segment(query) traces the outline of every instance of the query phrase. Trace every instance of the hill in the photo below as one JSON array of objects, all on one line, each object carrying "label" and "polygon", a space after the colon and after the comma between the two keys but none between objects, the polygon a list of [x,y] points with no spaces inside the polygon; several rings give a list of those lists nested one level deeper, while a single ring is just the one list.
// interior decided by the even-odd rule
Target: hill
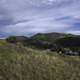
[{"label": "hill", "polygon": [[73,50],[79,51],[78,50],[80,51],[80,36],[74,36],[72,37],[66,37],[56,40],[55,43],[59,46],[69,48]]},{"label": "hill", "polygon": [[19,43],[24,43],[29,40],[29,38],[24,36],[9,36],[6,40],[7,42],[14,43],[21,42]]},{"label": "hill", "polygon": [[16,45],[16,46],[13,44],[8,43],[5,41],[0,41],[0,80],[79,80],[80,78],[80,57],[76,56],[68,56],[60,55],[54,52],[52,52],[45,50],[36,50],[29,48],[27,48],[23,46]]},{"label": "hill", "polygon": [[[43,34],[37,34],[29,38],[24,36],[11,36],[6,39],[7,41],[7,42],[16,44],[20,44],[26,47],[28,47],[38,49],[42,49],[40,50],[44,49],[47,50],[45,49],[50,49],[51,51],[55,51],[60,52],[58,51],[64,52],[65,51],[64,48],[69,48],[67,49],[70,53],[70,51],[74,52],[75,51],[78,53],[76,54],[80,54],[80,36],[79,35],[75,35],[62,33],[43,33],[45,34],[41,33]],[[71,52],[70,54],[72,54]]]},{"label": "hill", "polygon": [[[77,48],[79,51],[80,47],[80,35],[75,35],[62,33],[41,33],[43,34],[39,33],[41,34],[37,34],[31,37],[34,39],[37,39],[38,40],[50,42],[52,44],[57,46],[56,47],[60,48],[59,47],[65,48],[69,48],[73,50],[76,50],[77,52]],[[55,46],[51,46],[54,47],[55,47]]]},{"label": "hill", "polygon": [[52,33],[39,33],[31,37],[33,39],[35,39],[45,41],[53,42],[57,40],[58,39],[71,36],[75,36],[71,34],[59,33],[54,32]]}]

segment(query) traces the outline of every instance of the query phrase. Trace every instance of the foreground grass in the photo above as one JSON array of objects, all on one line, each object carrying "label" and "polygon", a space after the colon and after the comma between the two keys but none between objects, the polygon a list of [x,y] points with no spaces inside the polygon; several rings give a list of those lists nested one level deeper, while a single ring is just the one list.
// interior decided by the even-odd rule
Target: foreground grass
[{"label": "foreground grass", "polygon": [[62,55],[64,56],[58,55],[58,54],[54,52],[54,53],[49,51],[45,51],[35,50],[27,48],[16,46],[9,44],[3,44],[4,42],[2,43],[1,41],[2,44],[0,46],[0,80],[80,80],[80,59],[77,55],[76,57],[70,56],[66,56]]}]

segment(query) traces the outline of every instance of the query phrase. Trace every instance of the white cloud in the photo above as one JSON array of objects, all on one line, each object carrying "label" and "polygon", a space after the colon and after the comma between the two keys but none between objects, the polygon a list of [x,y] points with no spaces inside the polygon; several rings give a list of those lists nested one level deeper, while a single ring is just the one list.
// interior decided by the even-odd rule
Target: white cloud
[{"label": "white cloud", "polygon": [[71,31],[67,31],[67,33],[75,34],[76,35],[80,35],[80,30],[69,30]]},{"label": "white cloud", "polygon": [[21,34],[31,33],[35,33],[33,34],[40,32],[50,32],[55,31],[60,32],[65,30],[66,29],[70,28],[70,25],[65,24],[60,22],[54,21],[56,20],[51,21],[50,19],[36,19],[38,20],[33,20],[28,22],[24,22],[20,23],[22,22],[18,23],[17,23],[13,25],[7,26],[5,29],[7,30],[3,32],[5,32],[11,34],[16,34],[14,33],[18,34],[22,35]]}]

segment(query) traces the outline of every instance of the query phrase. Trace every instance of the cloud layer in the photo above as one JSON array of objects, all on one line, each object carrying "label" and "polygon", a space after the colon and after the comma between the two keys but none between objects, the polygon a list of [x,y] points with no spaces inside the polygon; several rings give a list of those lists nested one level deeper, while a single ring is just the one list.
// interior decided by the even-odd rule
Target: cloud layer
[{"label": "cloud layer", "polygon": [[2,37],[12,35],[27,35],[29,36],[36,33],[43,32],[63,32],[76,34],[80,34],[80,1],[78,0],[0,0],[0,36]]}]

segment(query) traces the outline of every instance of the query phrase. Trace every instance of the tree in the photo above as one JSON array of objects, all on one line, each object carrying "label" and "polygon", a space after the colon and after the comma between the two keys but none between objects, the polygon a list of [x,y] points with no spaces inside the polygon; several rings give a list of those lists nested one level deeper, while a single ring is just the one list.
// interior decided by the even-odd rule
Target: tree
[{"label": "tree", "polygon": [[16,43],[17,42],[16,37],[17,36],[11,36],[9,37],[5,40],[11,43]]}]

